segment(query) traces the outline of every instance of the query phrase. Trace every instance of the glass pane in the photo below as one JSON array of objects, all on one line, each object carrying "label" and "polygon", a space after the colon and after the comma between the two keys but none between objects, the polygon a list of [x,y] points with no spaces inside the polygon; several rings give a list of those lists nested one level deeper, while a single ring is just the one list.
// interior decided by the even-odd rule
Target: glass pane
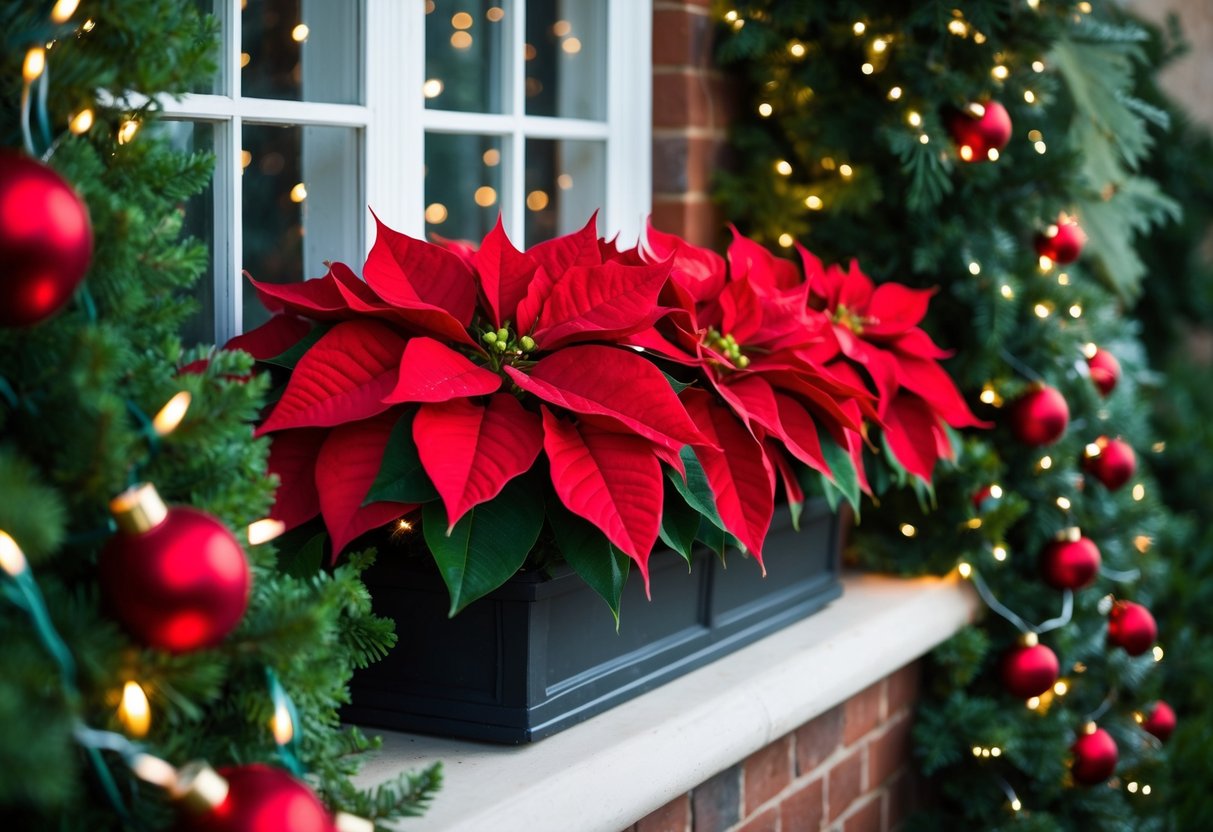
[{"label": "glass pane", "polygon": [[241,46],[242,96],[333,103],[360,103],[361,3],[324,0],[248,0],[243,4]]},{"label": "glass pane", "polygon": [[595,211],[604,208],[606,147],[604,142],[577,140],[532,140],[526,143],[526,199],[525,243],[528,248],[539,242],[581,228]]},{"label": "glass pane", "polygon": [[[212,179],[203,191],[182,202],[177,208],[184,213],[181,239],[192,238],[206,246],[206,267],[190,293],[197,306],[197,312],[183,323],[181,334],[183,343],[188,347],[198,343],[211,343],[215,340],[214,207],[214,187]],[[147,127],[148,133],[166,141],[176,150],[182,152],[214,152],[214,127],[208,124],[183,121],[158,121]]]},{"label": "glass pane", "polygon": [[606,118],[607,3],[584,0],[528,0],[526,15],[526,76],[525,81],[526,113],[535,115],[602,120]]},{"label": "glass pane", "polygon": [[431,232],[447,238],[478,241],[494,226],[500,207],[504,164],[502,138],[494,136],[432,134],[427,134],[425,145],[426,177],[425,181],[426,221],[427,233]]},{"label": "glass pane", "polygon": [[[225,12],[230,3],[225,0],[194,0],[193,4],[202,16],[213,16],[217,34],[222,32],[225,19]],[[193,87],[190,92],[205,94],[223,94],[227,91],[222,88],[222,70],[218,70],[212,78]],[[224,60],[219,52],[222,48],[222,37],[219,37],[219,44],[213,57],[218,65],[222,67]]]},{"label": "glass pane", "polygon": [[503,0],[426,0],[426,80],[423,89],[427,108],[471,112],[501,113],[506,111],[508,99],[501,69],[508,31]]},{"label": "glass pane", "polygon": [[[359,132],[353,128],[245,125],[243,135],[243,268],[260,281],[280,283],[321,276],[326,270],[325,261],[339,260],[362,272],[362,219],[365,212],[359,173]],[[248,330],[269,318],[249,283],[243,282],[243,330]]]}]

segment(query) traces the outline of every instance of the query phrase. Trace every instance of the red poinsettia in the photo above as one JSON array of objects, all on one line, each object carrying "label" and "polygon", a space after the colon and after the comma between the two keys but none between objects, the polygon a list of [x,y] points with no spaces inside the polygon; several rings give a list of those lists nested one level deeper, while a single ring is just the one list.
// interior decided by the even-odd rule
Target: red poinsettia
[{"label": "red poinsettia", "polygon": [[917,290],[890,281],[876,286],[853,260],[846,271],[836,264],[826,268],[815,256],[802,249],[812,307],[822,310],[832,325],[836,349],[833,354],[818,353],[835,375],[857,385],[869,385],[877,395],[877,415],[890,451],[905,470],[929,483],[938,459],[953,459],[954,452],[945,427],[990,427],[974,416],[949,375],[937,362],[951,354],[939,348],[918,325],[925,316],[933,290]]},{"label": "red poinsettia", "polygon": [[704,390],[688,390],[682,395],[694,420],[720,448],[699,453],[725,524],[743,530],[737,535],[748,548],[759,553],[773,513],[776,472],[780,475],[790,501],[800,503],[804,495],[787,456],[833,479],[822,438],[844,448],[862,443],[859,432],[864,409],[871,409],[865,389],[827,371],[817,356],[832,352],[832,334],[826,321],[808,306],[808,288],[793,263],[775,257],[756,243],[736,234],[725,258],[652,228],[648,230],[645,256],[652,262],[673,261],[671,278],[662,300],[672,309],[656,328],[633,335],[632,342],[668,359],[697,368],[713,395]]},{"label": "red poinsettia", "polygon": [[[441,524],[447,537],[479,507],[492,503],[543,456],[551,489],[564,507],[598,527],[612,544],[635,561],[647,581],[647,563],[661,524],[664,476],[662,462],[681,470],[680,451],[688,445],[703,453],[718,453],[717,443],[694,421],[668,380],[651,361],[620,344],[629,336],[648,329],[667,311],[657,302],[670,270],[670,262],[645,263],[598,241],[592,220],[583,230],[521,252],[512,247],[499,222],[477,249],[452,250],[406,236],[379,224],[377,239],[364,267],[365,282],[336,262],[325,277],[294,284],[253,283],[264,302],[281,313],[242,339],[241,346],[264,359],[299,339],[298,317],[318,322],[294,349],[301,352],[281,397],[257,432],[274,436],[269,467],[282,481],[273,515],[292,527],[321,514],[337,554],[357,535],[415,510],[431,485],[446,511]],[[374,487],[386,468],[389,445],[402,442],[427,479],[384,491]],[[492,565],[493,579],[504,580],[522,561]],[[468,522],[468,553],[476,547],[474,522]]]}]

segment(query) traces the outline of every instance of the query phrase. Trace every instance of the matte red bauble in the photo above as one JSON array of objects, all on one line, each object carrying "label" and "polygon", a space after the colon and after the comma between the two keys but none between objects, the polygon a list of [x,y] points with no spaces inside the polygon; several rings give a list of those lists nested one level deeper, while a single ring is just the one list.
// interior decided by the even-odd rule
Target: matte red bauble
[{"label": "matte red bauble", "polygon": [[1177,719],[1174,711],[1165,701],[1159,700],[1142,723],[1142,728],[1163,742],[1167,741],[1176,727]]},{"label": "matte red bauble", "polygon": [[1114,773],[1118,760],[1118,749],[1114,740],[1104,729],[1096,728],[1092,726],[1076,740],[1071,749],[1074,757],[1071,774],[1075,782],[1084,785],[1094,785],[1104,782]]},{"label": "matte red bauble", "polygon": [[1055,388],[1042,385],[1021,396],[1013,405],[1009,414],[1009,427],[1018,440],[1028,446],[1035,447],[1050,445],[1062,437],[1068,425],[1069,409],[1065,399]]},{"label": "matte red bauble", "polygon": [[1065,265],[1073,262],[1078,259],[1088,239],[1086,234],[1076,220],[1064,216],[1055,224],[1050,226],[1035,238],[1035,247],[1038,255],[1048,258],[1055,263]]},{"label": "matte red bauble", "polygon": [[1097,348],[1087,359],[1091,379],[1102,395],[1106,397],[1114,390],[1121,376],[1121,367],[1116,357],[1106,350]]},{"label": "matte red bauble", "polygon": [[[183,804],[177,829],[181,832],[332,832],[334,826],[324,806],[310,788],[284,771],[264,764],[249,764],[219,768],[218,779],[212,770],[198,779],[198,786],[181,797]],[[219,789],[202,787],[215,782],[221,784]],[[226,794],[221,787],[226,780]]]},{"label": "matte red bauble", "polygon": [[99,559],[99,577],[102,591],[113,614],[135,639],[146,645],[176,652],[185,652],[215,645],[237,626],[245,613],[250,589],[250,573],[245,553],[230,531],[214,517],[189,507],[166,507],[151,484],[141,484],[116,497],[109,506],[121,530],[108,542]]},{"label": "matte red bauble", "polygon": [[1108,643],[1123,648],[1131,657],[1143,654],[1153,646],[1157,637],[1157,625],[1150,611],[1143,605],[1128,601],[1116,601],[1109,614],[1108,627]]},{"label": "matte red bauble", "polygon": [[23,326],[38,323],[58,311],[70,298],[82,280],[90,264],[93,245],[91,225],[86,207],[71,186],[51,168],[35,160],[12,151],[0,151],[0,285],[0,326]]},{"label": "matte red bauble", "polygon": [[1051,688],[1058,679],[1060,666],[1057,656],[1050,648],[1042,644],[1035,643],[1028,645],[1020,645],[1013,648],[1004,655],[1001,665],[1001,676],[1003,684],[1007,691],[1016,697],[1024,699],[1040,695]]},{"label": "matte red bauble", "polygon": [[1084,466],[1088,472],[1108,489],[1114,491],[1124,486],[1136,473],[1136,456],[1131,446],[1120,438],[1110,439],[1101,435],[1087,450],[1084,460]]},{"label": "matte red bauble", "polygon": [[1012,136],[1012,125],[1010,117],[1005,107],[996,101],[990,101],[983,104],[971,104],[961,110],[952,111],[946,118],[947,130],[958,148],[958,153],[964,161],[981,161],[997,159],[999,151],[1006,146]]},{"label": "matte red bauble", "polygon": [[1075,590],[1086,586],[1092,582],[1098,573],[1101,563],[1101,555],[1097,546],[1088,538],[1082,536],[1077,528],[1068,530],[1062,538],[1051,542],[1045,547],[1040,556],[1040,566],[1043,578],[1049,585],[1059,589]]}]

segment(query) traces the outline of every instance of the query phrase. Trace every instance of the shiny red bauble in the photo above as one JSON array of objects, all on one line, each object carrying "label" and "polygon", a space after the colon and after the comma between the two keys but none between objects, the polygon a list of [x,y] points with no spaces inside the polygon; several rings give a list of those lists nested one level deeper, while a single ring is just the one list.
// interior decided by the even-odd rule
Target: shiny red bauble
[{"label": "shiny red bauble", "polygon": [[1089,447],[1084,459],[1084,467],[1090,474],[1107,488],[1114,491],[1124,486],[1136,473],[1136,455],[1131,446],[1120,438],[1110,439],[1102,435]]},{"label": "shiny red bauble", "polygon": [[1075,530],[1075,534],[1050,542],[1042,551],[1040,557],[1040,568],[1044,581],[1055,588],[1075,590],[1089,585],[1098,574],[1101,563],[1101,553],[1093,541],[1083,536]]},{"label": "shiny red bauble", "polygon": [[1050,226],[1035,238],[1035,249],[1040,256],[1049,258],[1052,262],[1063,265],[1071,263],[1078,259],[1088,239],[1086,234],[1076,220],[1062,216],[1056,224]]},{"label": "shiny red bauble", "polygon": [[1163,742],[1167,741],[1176,727],[1177,721],[1175,712],[1165,701],[1159,700],[1154,706],[1142,723],[1142,728]]},{"label": "shiny red bauble", "polygon": [[1009,425],[1012,432],[1019,441],[1028,446],[1037,447],[1053,444],[1065,433],[1069,420],[1069,409],[1065,398],[1053,387],[1042,385],[1033,389],[1016,400],[1009,413]]},{"label": "shiny red bauble", "polygon": [[1024,699],[1040,695],[1050,689],[1058,679],[1061,664],[1053,650],[1042,644],[1037,643],[1030,645],[1018,645],[1007,652],[1002,659],[1000,670],[1003,684],[1006,690],[1014,696]]},{"label": "shiny red bauble", "polygon": [[1119,381],[1121,374],[1121,367],[1116,357],[1106,350],[1097,348],[1087,359],[1091,379],[1101,394],[1106,397],[1113,391]]},{"label": "shiny red bauble", "polygon": [[244,551],[229,530],[211,515],[188,507],[166,507],[150,484],[143,484],[119,495],[110,505],[121,530],[110,539],[99,557],[99,578],[102,592],[113,615],[140,644],[183,653],[217,644],[242,620],[250,592],[250,571]]},{"label": "shiny red bauble", "polygon": [[217,771],[228,784],[227,795],[211,807],[184,807],[181,811],[177,829],[181,832],[332,832],[334,827],[327,811],[312,790],[283,770],[262,764],[223,767]]},{"label": "shiny red bauble", "polygon": [[58,311],[71,297],[82,280],[91,262],[93,241],[90,219],[84,203],[68,183],[47,165],[12,151],[0,151],[0,288],[0,326],[24,326],[38,323]]},{"label": "shiny red bauble", "polygon": [[1137,656],[1143,654],[1153,646],[1157,637],[1157,626],[1154,618],[1148,609],[1142,605],[1128,601],[1116,601],[1109,614],[1107,639],[1109,644],[1123,648],[1130,656]]},{"label": "shiny red bauble", "polygon": [[957,146],[959,154],[963,160],[976,162],[997,159],[997,152],[1006,146],[1012,136],[1012,123],[1007,110],[998,101],[990,101],[983,104],[971,104],[963,109],[950,112],[946,118],[946,125],[950,136]]},{"label": "shiny red bauble", "polygon": [[1094,785],[1104,782],[1114,773],[1118,760],[1118,749],[1114,740],[1104,729],[1096,728],[1095,730],[1082,734],[1072,746],[1073,760],[1071,774],[1075,782],[1084,785]]}]

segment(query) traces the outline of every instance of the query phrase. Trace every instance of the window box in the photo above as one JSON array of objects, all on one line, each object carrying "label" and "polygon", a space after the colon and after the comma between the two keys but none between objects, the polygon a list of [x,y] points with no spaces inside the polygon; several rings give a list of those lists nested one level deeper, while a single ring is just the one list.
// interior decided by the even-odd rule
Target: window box
[{"label": "window box", "polygon": [[656,553],[651,563],[652,603],[645,599],[642,584],[634,574],[625,590],[619,632],[600,598],[568,568],[546,575],[526,572],[448,620],[448,594],[438,575],[412,563],[383,559],[365,575],[378,613],[395,619],[402,642],[387,658],[356,675],[346,719],[363,724],[502,743],[534,742],[578,723],[756,641],[815,612],[841,594],[839,519],[820,499],[807,503],[798,534],[784,511],[777,514],[763,551],[770,577],[763,578],[756,565],[733,555],[730,569],[707,551],[699,552],[692,570],[673,552]]}]

